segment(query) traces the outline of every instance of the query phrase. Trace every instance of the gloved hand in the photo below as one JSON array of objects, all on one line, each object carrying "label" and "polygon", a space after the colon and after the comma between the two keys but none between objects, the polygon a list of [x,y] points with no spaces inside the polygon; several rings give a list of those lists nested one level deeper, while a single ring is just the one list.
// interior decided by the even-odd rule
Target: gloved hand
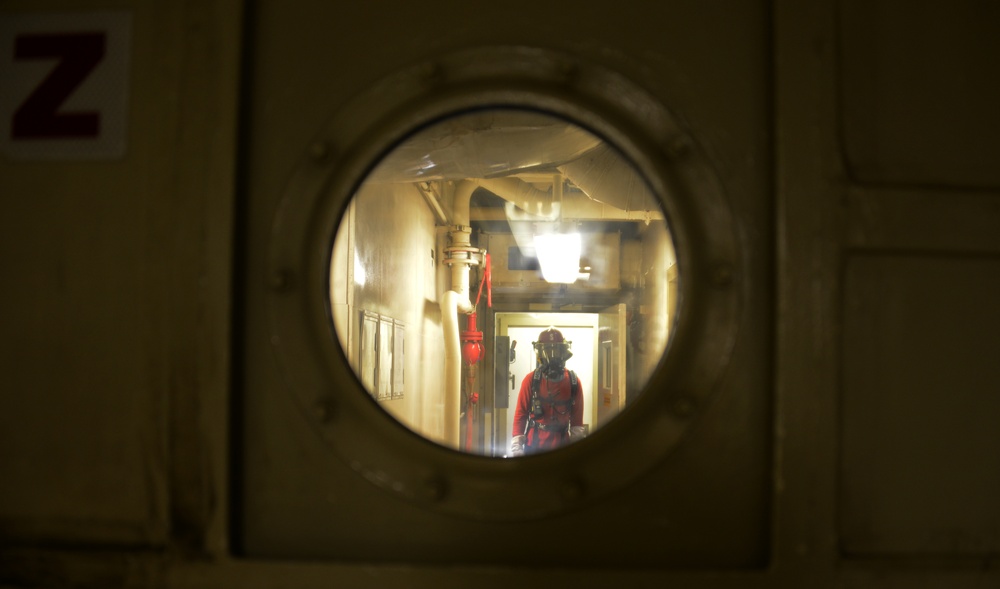
[{"label": "gloved hand", "polygon": [[524,445],[526,442],[526,435],[517,435],[512,438],[510,452],[509,456],[513,457],[524,456]]},{"label": "gloved hand", "polygon": [[569,432],[570,441],[575,442],[585,438],[587,434],[587,430],[586,426],[571,426]]}]

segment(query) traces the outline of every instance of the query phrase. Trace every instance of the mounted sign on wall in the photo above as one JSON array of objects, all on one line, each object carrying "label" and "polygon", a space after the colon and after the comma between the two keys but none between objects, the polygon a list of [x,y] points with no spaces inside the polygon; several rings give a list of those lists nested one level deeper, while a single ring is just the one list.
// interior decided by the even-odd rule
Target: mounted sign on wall
[{"label": "mounted sign on wall", "polygon": [[131,14],[117,12],[25,14],[0,16],[0,122],[0,149],[9,158],[22,160],[101,160],[122,158],[126,151]]}]

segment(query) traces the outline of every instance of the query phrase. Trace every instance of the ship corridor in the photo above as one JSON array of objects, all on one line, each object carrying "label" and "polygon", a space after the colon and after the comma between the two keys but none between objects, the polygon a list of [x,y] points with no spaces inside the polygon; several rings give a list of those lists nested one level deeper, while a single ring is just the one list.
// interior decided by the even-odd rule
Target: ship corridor
[{"label": "ship corridor", "polygon": [[[533,367],[531,341],[547,326],[575,329],[574,356],[569,363],[584,383],[586,425],[592,431],[625,408],[645,384],[667,347],[677,290],[676,255],[666,218],[638,172],[612,146],[578,126],[544,114],[513,110],[487,110],[449,118],[412,135],[385,158],[361,185],[343,217],[331,258],[330,301],[336,330],[356,374],[383,409],[412,430],[442,445],[488,456],[502,456],[510,441],[509,393]],[[484,336],[482,362],[458,361],[458,332],[475,331],[467,322],[472,311]],[[487,253],[490,261],[490,280],[485,281]],[[511,338],[508,329],[527,328]],[[570,240],[549,245],[543,239]],[[568,260],[549,258],[570,253]]]}]

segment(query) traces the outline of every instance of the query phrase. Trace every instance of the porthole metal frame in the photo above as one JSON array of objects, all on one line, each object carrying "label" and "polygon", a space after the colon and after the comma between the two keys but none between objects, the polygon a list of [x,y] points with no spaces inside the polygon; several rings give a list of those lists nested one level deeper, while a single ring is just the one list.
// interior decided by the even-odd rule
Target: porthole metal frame
[{"label": "porthole metal frame", "polygon": [[[283,194],[274,219],[267,261],[267,307],[271,347],[287,391],[302,410],[305,427],[312,427],[349,468],[397,498],[415,502],[433,510],[476,519],[505,520],[533,519],[576,509],[625,486],[666,458],[702,414],[726,369],[736,339],[742,300],[740,252],[735,224],[721,184],[698,145],[658,100],[616,72],[571,56],[535,48],[493,47],[450,54],[390,76],[339,109],[308,146]],[[677,253],[680,300],[668,349],[635,403],[588,438],[558,451],[517,459],[489,458],[455,451],[426,440],[391,417],[373,401],[350,366],[334,332],[329,303],[329,267],[334,235],[349,201],[372,168],[401,141],[427,125],[457,114],[485,108],[517,108],[541,112],[571,121],[614,145],[641,172],[664,209]]]}]

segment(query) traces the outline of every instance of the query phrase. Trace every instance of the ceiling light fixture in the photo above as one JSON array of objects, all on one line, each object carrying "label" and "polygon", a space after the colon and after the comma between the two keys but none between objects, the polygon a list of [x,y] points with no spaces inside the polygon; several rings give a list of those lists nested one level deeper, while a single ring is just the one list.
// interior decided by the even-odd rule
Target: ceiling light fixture
[{"label": "ceiling light fixture", "polygon": [[547,233],[534,236],[534,245],[543,277],[549,283],[572,284],[578,280],[580,272],[580,259],[582,247],[581,237],[580,233]]}]

